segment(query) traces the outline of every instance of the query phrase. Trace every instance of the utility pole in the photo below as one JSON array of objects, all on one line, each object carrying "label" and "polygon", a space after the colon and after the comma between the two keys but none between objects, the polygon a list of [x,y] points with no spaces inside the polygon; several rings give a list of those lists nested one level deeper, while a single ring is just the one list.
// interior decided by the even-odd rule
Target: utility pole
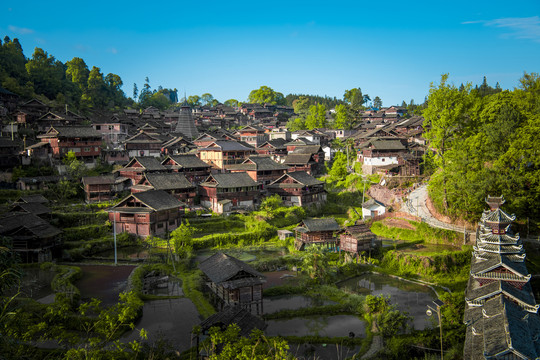
[{"label": "utility pole", "polygon": [[117,212],[113,212],[113,228],[114,246],[114,264],[117,265],[117,250],[116,231],[116,216]]}]

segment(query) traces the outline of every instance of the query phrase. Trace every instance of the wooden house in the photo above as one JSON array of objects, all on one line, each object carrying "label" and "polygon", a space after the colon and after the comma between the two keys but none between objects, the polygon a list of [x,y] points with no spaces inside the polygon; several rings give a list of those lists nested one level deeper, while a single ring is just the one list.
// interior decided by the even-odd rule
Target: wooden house
[{"label": "wooden house", "polygon": [[236,141],[215,141],[206,147],[198,150],[198,155],[200,159],[215,169],[224,170],[229,165],[240,164],[252,154],[255,153],[254,149],[246,146]]},{"label": "wooden house", "polygon": [[117,233],[125,232],[139,236],[144,237],[156,235],[163,235],[172,231],[180,225],[181,221],[181,216],[185,204],[180,201],[173,196],[161,190],[151,190],[145,192],[133,193],[108,210],[110,222],[115,224]]},{"label": "wooden house", "polygon": [[311,175],[316,174],[318,167],[318,163],[314,159],[312,154],[290,154],[286,156],[286,157],[283,163],[289,167],[289,172],[303,171]]},{"label": "wooden house", "polygon": [[8,212],[29,213],[38,216],[45,219],[49,218],[52,210],[46,206],[42,203],[35,202],[27,203],[15,203]]},{"label": "wooden house", "polygon": [[362,169],[364,174],[373,174],[380,168],[388,169],[391,167],[398,167],[399,164],[398,159],[400,155],[408,154],[407,148],[400,139],[393,140],[375,139],[370,141],[364,146],[360,160],[362,163]]},{"label": "wooden house", "polygon": [[145,173],[167,172],[167,168],[160,163],[159,159],[150,156],[148,157],[135,157],[130,160],[122,169],[117,170],[120,176],[125,177],[131,179],[133,185],[138,184],[143,178]]},{"label": "wooden house", "polygon": [[169,140],[164,142],[161,146],[161,154],[165,155],[169,155],[184,154],[190,152],[198,147],[192,143],[185,138],[181,136],[176,136]]},{"label": "wooden house", "polygon": [[[116,192],[115,189],[116,178],[112,175],[103,175],[101,176],[87,176],[82,178],[82,182],[85,194],[85,198],[87,203],[106,201],[113,199]],[[123,178],[127,181],[129,179]]]},{"label": "wooden house", "polygon": [[279,138],[275,139],[269,140],[264,143],[256,148],[256,152],[260,155],[266,155],[271,157],[275,161],[279,163],[283,163],[283,162],[286,157],[288,153],[285,144],[287,140]]},{"label": "wooden house", "polygon": [[296,237],[295,244],[296,249],[301,250],[307,245],[324,245],[330,248],[335,248],[336,244],[336,239],[334,235],[335,232],[340,230],[340,227],[334,218],[323,218],[317,219],[313,218],[309,218],[302,221],[299,226],[295,228]]},{"label": "wooden house", "polygon": [[247,264],[231,256],[218,252],[200,263],[199,268],[204,274],[207,279],[206,284],[221,307],[228,305],[235,306],[237,305],[249,309],[251,313],[254,309],[258,315],[263,312],[263,306],[262,285],[266,280],[265,276],[260,273]]},{"label": "wooden house", "polygon": [[199,159],[195,154],[181,154],[177,155],[169,155],[161,164],[170,171],[183,174],[191,183],[197,185],[206,179],[210,175],[212,166]]},{"label": "wooden house", "polygon": [[161,151],[162,140],[154,134],[150,134],[141,130],[139,133],[125,140],[124,144],[125,150],[127,150],[130,158],[136,156],[143,157],[160,157]]},{"label": "wooden house", "polygon": [[339,236],[339,252],[344,251],[356,255],[357,259],[360,253],[365,252],[371,254],[372,249],[376,248],[376,237],[365,223],[359,223],[353,226],[346,227],[342,230]]},{"label": "wooden house", "polygon": [[56,184],[62,180],[66,180],[68,178],[65,176],[52,175],[48,176],[23,177],[18,179],[16,183],[17,189],[22,190],[46,190],[51,188],[55,184]]},{"label": "wooden house", "polygon": [[256,148],[261,145],[268,140],[268,136],[266,133],[264,128],[258,126],[252,125],[248,125],[237,131],[237,134],[240,140],[245,142],[250,145]]},{"label": "wooden house", "polygon": [[212,174],[203,182],[199,186],[199,192],[201,205],[206,207],[217,213],[221,213],[229,211],[233,208],[246,209],[254,209],[258,202],[260,193],[258,184],[250,176],[245,173],[226,173],[222,174]]},{"label": "wooden house", "polygon": [[52,150],[52,156],[58,159],[62,159],[68,152],[72,151],[78,159],[92,163],[96,160],[101,157],[101,149],[102,141],[101,134],[90,126],[73,126],[61,127],[50,127],[45,134],[37,136],[43,142],[48,142]]},{"label": "wooden house", "polygon": [[34,214],[25,212],[23,213],[12,212],[0,219],[0,236],[4,236],[12,239],[13,250],[18,253],[23,261],[27,263],[52,261],[59,251],[61,230],[51,225],[45,220]]},{"label": "wooden house", "polygon": [[186,179],[184,175],[180,173],[146,173],[139,183],[131,187],[131,192],[134,193],[152,190],[162,190],[172,195],[179,200],[189,205],[193,205],[197,192],[196,186]]},{"label": "wooden house", "polygon": [[283,165],[273,161],[270,157],[262,156],[252,156],[243,162],[243,163],[235,165],[229,165],[226,169],[233,173],[245,172],[256,182],[264,186],[273,182],[283,175],[288,170],[288,166]]},{"label": "wooden house", "polygon": [[324,167],[325,153],[320,145],[305,145],[301,146],[296,146],[291,154],[311,154],[313,159],[317,164],[314,170],[316,172],[321,172]]},{"label": "wooden house", "polygon": [[309,206],[314,205],[319,206],[326,202],[327,197],[327,193],[324,189],[324,182],[318,180],[304,171],[286,173],[266,187],[267,191],[271,194],[278,194],[282,199],[285,206]]}]

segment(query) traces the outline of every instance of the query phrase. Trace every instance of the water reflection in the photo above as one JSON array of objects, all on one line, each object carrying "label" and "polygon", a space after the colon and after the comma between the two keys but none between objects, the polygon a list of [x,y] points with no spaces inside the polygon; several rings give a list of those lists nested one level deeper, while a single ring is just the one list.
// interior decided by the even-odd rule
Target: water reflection
[{"label": "water reflection", "polygon": [[382,295],[389,295],[391,303],[396,305],[400,311],[408,312],[413,319],[412,324],[416,330],[422,330],[432,324],[429,318],[425,315],[426,305],[430,303],[437,298],[434,292],[428,287],[383,275],[373,274],[368,274],[345,281],[339,285],[342,288],[347,288],[351,291],[365,295],[370,294],[375,296]]},{"label": "water reflection", "polygon": [[196,308],[190,299],[182,298],[180,299],[154,300],[145,303],[143,309],[143,315],[140,320],[136,323],[136,329],[123,336],[121,340],[125,342],[136,340],[140,340],[139,335],[139,330],[142,329],[146,330],[148,334],[147,342],[153,343],[159,339],[167,340],[179,351],[184,351],[188,349],[192,346],[190,333],[193,327],[200,322]]},{"label": "water reflection", "polygon": [[326,305],[335,304],[335,302],[329,300],[325,300],[318,298],[314,298],[306,296],[296,295],[285,295],[283,296],[277,296],[263,299],[263,307],[265,313],[271,313],[286,309],[294,310],[306,307],[312,307]]},{"label": "water reflection", "polygon": [[77,281],[74,285],[80,289],[82,300],[87,301],[92,298],[96,298],[101,300],[103,305],[108,306],[117,303],[119,294],[126,289],[127,283],[127,279],[136,266],[121,266],[99,265],[79,265],[82,271],[83,275],[81,279]]},{"label": "water reflection", "polygon": [[268,326],[264,332],[269,336],[305,336],[310,335],[328,337],[348,337],[350,332],[354,333],[356,337],[365,337],[365,323],[357,317],[352,315],[337,315],[335,316],[316,316],[304,317],[282,320],[270,320],[266,322]]}]

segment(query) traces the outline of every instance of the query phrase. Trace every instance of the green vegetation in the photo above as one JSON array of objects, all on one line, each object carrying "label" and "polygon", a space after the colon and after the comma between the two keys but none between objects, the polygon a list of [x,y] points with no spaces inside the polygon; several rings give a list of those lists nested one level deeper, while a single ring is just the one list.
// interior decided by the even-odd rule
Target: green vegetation
[{"label": "green vegetation", "polygon": [[496,195],[504,195],[507,200],[506,208],[521,218],[540,219],[540,210],[537,205],[540,200],[540,169],[539,144],[536,140],[540,135],[540,75],[536,73],[525,73],[520,80],[520,87],[510,91],[490,88],[485,82],[479,88],[473,89],[471,83],[459,88],[448,83],[448,73],[442,76],[440,84],[432,84],[427,101],[427,107],[423,113],[426,119],[424,126],[427,130],[425,136],[434,152],[426,157],[426,169],[433,173],[429,183],[429,193],[438,209],[449,216],[477,220],[485,206],[484,200],[487,194]]},{"label": "green vegetation", "polygon": [[463,236],[453,231],[442,229],[432,227],[425,223],[420,223],[408,220],[407,222],[411,225],[412,229],[407,229],[396,227],[388,227],[381,221],[377,221],[373,222],[370,228],[375,235],[385,238],[408,241],[423,241],[427,243],[441,244],[455,244],[460,242]]}]

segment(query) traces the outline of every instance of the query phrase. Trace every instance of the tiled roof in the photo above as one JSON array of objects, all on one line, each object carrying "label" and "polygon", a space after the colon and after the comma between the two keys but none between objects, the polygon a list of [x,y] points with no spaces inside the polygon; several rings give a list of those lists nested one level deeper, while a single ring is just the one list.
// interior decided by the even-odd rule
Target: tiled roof
[{"label": "tiled roof", "polygon": [[[222,151],[247,151],[252,150],[252,149],[237,141],[223,140],[219,140],[215,141],[206,148],[200,150],[213,150],[217,148],[218,149]],[[212,146],[212,144],[215,144],[216,146]]]},{"label": "tiled roof", "polygon": [[[196,155],[192,154],[187,154],[183,155],[170,155],[169,158],[173,160],[177,165],[183,168],[211,168],[211,166],[206,163],[198,158]],[[162,164],[166,162],[168,160],[167,159],[162,162]]]},{"label": "tiled roof", "polygon": [[82,183],[86,185],[86,184],[91,185],[95,185],[99,184],[104,185],[114,184],[115,183],[115,179],[113,175],[103,175],[99,176],[90,176],[82,177]]},{"label": "tiled roof", "polygon": [[260,171],[283,170],[287,170],[289,167],[278,163],[268,157],[262,156],[252,156],[245,160],[242,164],[238,164],[232,165],[227,166],[227,169],[232,170],[253,170]]},{"label": "tiled roof", "polygon": [[199,269],[215,284],[220,284],[230,280],[241,272],[244,272],[258,279],[259,283],[265,279],[265,276],[254,269],[249,265],[233,257],[221,252],[219,252],[202,261],[199,265]]},{"label": "tiled roof", "polygon": [[37,215],[48,214],[52,212],[49,208],[45,206],[41,203],[21,203],[14,205],[10,211],[11,212],[24,212],[31,213],[35,215]]},{"label": "tiled roof", "polygon": [[47,238],[59,235],[63,231],[51,225],[46,221],[31,213],[8,213],[7,216],[0,218],[0,234],[5,235],[10,235],[20,229],[24,228],[38,238]]},{"label": "tiled roof", "polygon": [[[102,134],[98,132],[91,126],[64,126],[66,127],[59,126],[55,126],[51,128],[58,132],[57,137],[76,138],[101,138]],[[49,132],[48,130],[47,134],[38,136],[39,137],[48,137]]]},{"label": "tiled roof", "polygon": [[[317,179],[307,173],[303,171],[297,171],[295,172],[290,172],[283,175],[272,183],[267,186],[272,187],[294,187],[292,188],[300,187],[318,185],[324,184],[324,182]],[[295,180],[295,183],[289,184],[281,183],[285,178],[290,177]]]},{"label": "tiled roof", "polygon": [[34,194],[36,195],[31,195],[21,196],[17,202],[32,203],[47,203],[50,201],[42,195],[40,194]]},{"label": "tiled roof", "polygon": [[316,154],[320,152],[322,152],[322,148],[318,145],[301,145],[303,146],[298,146],[293,150],[293,154]]},{"label": "tiled roof", "polygon": [[339,224],[336,222],[335,218],[321,218],[320,219],[312,218],[304,219],[302,223],[306,229],[310,232],[323,231],[335,231],[340,230]]},{"label": "tiled roof", "polygon": [[287,155],[284,161],[284,164],[291,165],[305,165],[315,163],[315,162],[312,157],[312,154],[291,154]]},{"label": "tiled roof", "polygon": [[167,171],[166,167],[161,164],[158,158],[152,156],[148,156],[146,157],[136,157],[134,158],[127,164],[125,168],[129,168],[132,163],[132,162],[136,161],[140,163],[142,167],[148,171]]},{"label": "tiled roof", "polygon": [[195,188],[195,186],[190,183],[183,174],[175,173],[167,173],[163,174],[153,173],[146,173],[145,177],[155,190],[165,190],[184,189]]},{"label": "tiled roof", "polygon": [[246,173],[239,172],[241,173],[228,173],[216,174],[210,175],[209,179],[212,178],[217,182],[217,184],[209,183],[208,179],[204,182],[199,185],[201,186],[205,186],[221,188],[253,187],[259,185]]}]

